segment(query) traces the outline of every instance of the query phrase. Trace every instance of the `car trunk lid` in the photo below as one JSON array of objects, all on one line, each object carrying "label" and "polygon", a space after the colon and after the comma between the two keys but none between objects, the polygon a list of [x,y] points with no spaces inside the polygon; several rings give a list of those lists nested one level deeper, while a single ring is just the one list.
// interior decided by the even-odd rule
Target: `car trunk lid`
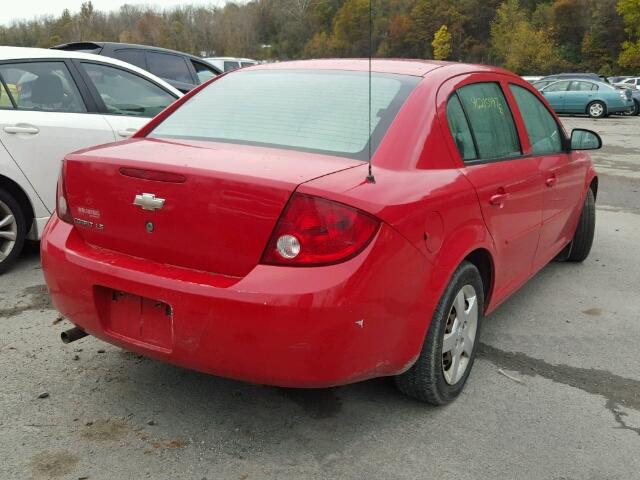
[{"label": "car trunk lid", "polygon": [[244,276],[258,263],[276,223],[291,194],[300,184],[331,173],[360,165],[360,161],[338,157],[259,147],[198,141],[172,141],[153,139],[137,139],[79,152],[66,157],[65,180],[67,200],[78,232],[89,244],[158,262],[233,276]]}]

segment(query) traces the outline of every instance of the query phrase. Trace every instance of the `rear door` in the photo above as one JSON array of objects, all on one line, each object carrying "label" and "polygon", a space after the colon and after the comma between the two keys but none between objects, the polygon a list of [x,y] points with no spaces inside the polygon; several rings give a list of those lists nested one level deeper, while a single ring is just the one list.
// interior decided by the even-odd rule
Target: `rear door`
[{"label": "rear door", "polygon": [[[544,183],[542,229],[539,247],[536,256],[536,265],[540,267],[546,264],[571,240],[576,220],[576,212],[580,211],[578,207],[582,199],[588,165],[582,156],[575,155],[564,148],[564,132],[554,117],[534,94],[522,86],[511,84],[510,89],[521,113],[531,145],[531,154],[540,158],[540,169],[543,175]],[[593,84],[589,82],[575,82]]]},{"label": "rear door", "polygon": [[450,130],[462,161],[462,171],[476,190],[485,222],[494,240],[497,254],[495,288],[496,299],[503,298],[531,276],[533,259],[538,245],[542,213],[542,177],[539,167],[540,159],[522,154],[529,145],[523,146],[512,113],[501,84],[495,80],[495,75],[477,75],[491,80],[474,82],[468,79],[458,86],[447,101],[446,114]]},{"label": "rear door", "polygon": [[592,82],[586,81],[572,81],[570,84],[568,89],[565,93],[565,104],[564,109],[570,112],[586,112],[587,105],[594,100],[598,90],[598,86]]},{"label": "rear door", "polygon": [[562,112],[566,111],[565,103],[566,97],[566,92],[570,85],[572,81],[560,81],[551,84],[541,90],[541,92],[555,111],[558,112]]},{"label": "rear door", "polygon": [[7,85],[11,96],[10,103],[0,107],[0,141],[12,157],[50,212],[54,211],[56,183],[59,173],[61,160],[70,152],[95,145],[111,142],[115,139],[112,129],[102,116],[91,112],[95,108],[89,95],[81,89],[72,76],[68,63],[63,60],[44,59],[35,61],[0,61],[0,76]]},{"label": "rear door", "polygon": [[83,75],[89,89],[92,93],[99,110],[113,130],[116,140],[121,140],[129,137],[170,104],[176,99],[174,95],[149,79],[131,71],[118,66],[91,61],[75,61],[76,66]]}]

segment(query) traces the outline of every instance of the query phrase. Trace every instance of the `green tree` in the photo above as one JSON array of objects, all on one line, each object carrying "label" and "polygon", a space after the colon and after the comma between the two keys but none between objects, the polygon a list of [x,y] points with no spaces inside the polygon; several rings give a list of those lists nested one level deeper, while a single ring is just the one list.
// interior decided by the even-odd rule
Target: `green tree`
[{"label": "green tree", "polygon": [[538,73],[542,74],[549,73],[564,66],[564,62],[560,56],[558,47],[554,43],[547,31],[535,29],[529,20],[527,12],[521,8],[518,0],[508,0],[499,7],[491,28],[491,37],[492,51],[501,64],[508,69],[522,74],[531,73]]},{"label": "green tree", "polygon": [[556,0],[552,7],[550,31],[552,32],[555,40],[561,51],[561,55],[575,68],[579,68],[582,58],[582,39],[584,38],[587,28],[587,24],[590,19],[586,13],[588,10],[584,0]]},{"label": "green tree", "polygon": [[445,60],[449,58],[452,49],[451,46],[452,37],[448,30],[447,25],[442,25],[440,29],[434,34],[434,38],[432,43],[433,51],[433,58],[437,60]]},{"label": "green tree", "polygon": [[448,25],[448,30],[452,37],[452,53],[455,58],[460,58],[461,47],[465,34],[465,18],[459,10],[460,4],[457,0],[416,0],[411,12],[412,28],[410,35],[410,42],[413,54],[418,57],[433,58],[432,42],[436,33],[444,24]]},{"label": "green tree", "polygon": [[629,38],[622,43],[622,50],[618,61],[621,66],[630,70],[635,69],[640,69],[640,0],[619,0],[617,7],[617,11],[622,17],[625,27],[625,31]]}]

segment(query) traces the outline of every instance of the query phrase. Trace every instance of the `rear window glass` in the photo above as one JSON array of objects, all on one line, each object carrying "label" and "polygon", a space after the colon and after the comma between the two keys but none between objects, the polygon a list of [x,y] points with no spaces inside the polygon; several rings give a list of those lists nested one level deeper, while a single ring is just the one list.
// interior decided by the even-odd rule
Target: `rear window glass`
[{"label": "rear window glass", "polygon": [[193,139],[268,146],[332,154],[364,160],[368,158],[369,140],[373,153],[405,100],[421,79],[416,77],[374,73],[372,79],[371,136],[369,129],[369,81],[367,72],[323,71],[248,71],[233,74],[215,81],[189,100],[155,129],[149,136],[153,137]]}]

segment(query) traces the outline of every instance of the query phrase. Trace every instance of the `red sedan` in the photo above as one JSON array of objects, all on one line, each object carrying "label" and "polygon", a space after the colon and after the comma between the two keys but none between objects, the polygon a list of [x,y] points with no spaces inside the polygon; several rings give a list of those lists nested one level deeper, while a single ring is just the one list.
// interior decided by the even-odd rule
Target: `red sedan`
[{"label": "red sedan", "polygon": [[602,140],[593,132],[577,129],[568,137],[554,113],[536,90],[518,76],[493,67],[424,61],[374,60],[369,100],[369,73],[367,60],[318,60],[257,66],[219,77],[171,105],[130,140],[82,151],[65,157],[58,186],[57,213],[49,222],[42,241],[43,269],[55,306],[77,326],[62,335],[67,342],[88,334],[137,353],[215,375],[259,383],[292,387],[324,387],[392,375],[401,391],[431,404],[445,404],[459,395],[469,375],[478,345],[482,320],[551,260],[584,261],[593,241],[598,181],[590,157],[581,150],[600,148]]}]

